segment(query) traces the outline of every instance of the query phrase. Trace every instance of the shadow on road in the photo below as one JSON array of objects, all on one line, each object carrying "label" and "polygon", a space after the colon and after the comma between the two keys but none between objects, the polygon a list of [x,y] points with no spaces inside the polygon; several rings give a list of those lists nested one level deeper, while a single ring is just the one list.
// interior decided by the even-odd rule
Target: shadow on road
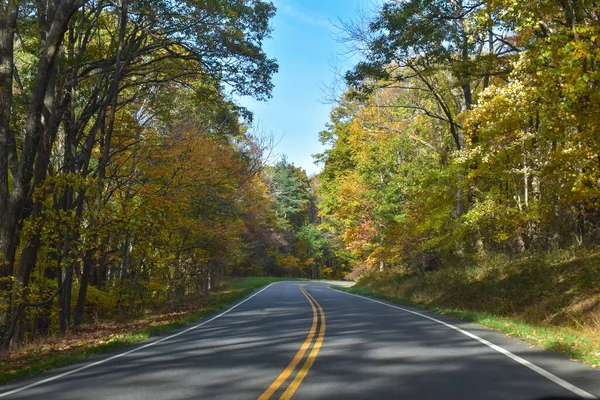
[{"label": "shadow on road", "polygon": [[[428,320],[334,291],[321,284],[306,283],[306,287],[327,313],[327,326],[324,344],[311,370],[294,397],[300,399],[427,399],[542,400],[574,398],[564,389],[502,355],[459,333]],[[311,308],[295,283],[278,284],[230,313],[198,329],[130,355],[17,394],[10,398],[87,399],[256,399],[287,365],[305,339],[312,322]]]}]

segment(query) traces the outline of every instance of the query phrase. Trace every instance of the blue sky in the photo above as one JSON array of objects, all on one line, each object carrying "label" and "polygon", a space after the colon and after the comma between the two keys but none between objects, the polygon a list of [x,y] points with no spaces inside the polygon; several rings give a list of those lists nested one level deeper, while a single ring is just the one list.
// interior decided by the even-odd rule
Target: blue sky
[{"label": "blue sky", "polygon": [[352,67],[354,61],[343,55],[346,51],[345,45],[336,42],[339,35],[339,20],[349,21],[357,18],[359,8],[369,7],[373,0],[272,0],[277,8],[277,14],[272,21],[272,38],[265,42],[264,48],[268,55],[277,59],[279,66],[279,73],[274,76],[274,86],[273,97],[267,102],[258,102],[248,98],[241,99],[241,103],[252,111],[258,128],[273,135],[278,143],[274,150],[275,155],[286,155],[289,161],[302,168],[310,175],[317,173],[320,168],[314,164],[312,154],[322,152],[323,148],[318,140],[318,134],[329,120],[329,114],[332,104],[322,104],[326,97],[322,89],[334,81],[335,75],[332,63],[338,66],[344,71]]}]

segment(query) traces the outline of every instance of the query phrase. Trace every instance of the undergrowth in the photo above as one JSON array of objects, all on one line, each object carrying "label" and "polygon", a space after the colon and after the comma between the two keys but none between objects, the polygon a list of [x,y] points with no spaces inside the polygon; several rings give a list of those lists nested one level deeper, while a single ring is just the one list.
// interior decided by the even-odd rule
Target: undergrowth
[{"label": "undergrowth", "polygon": [[95,356],[157,336],[195,322],[207,315],[215,312],[250,294],[255,290],[270,283],[289,279],[266,277],[246,278],[233,280],[223,288],[192,299],[188,298],[185,304],[179,304],[176,311],[170,310],[150,313],[134,320],[116,322],[110,321],[83,326],[60,336],[47,337],[25,346],[12,349],[0,362],[0,384],[19,379]]},{"label": "undergrowth", "polygon": [[449,266],[438,271],[418,274],[395,271],[371,274],[364,277],[349,291],[359,294],[378,297],[398,303],[411,305],[476,322],[539,346],[585,362],[600,369],[600,253],[591,251],[584,254],[579,250],[577,255],[569,251],[553,252],[548,254],[515,258],[499,255],[490,255],[474,260],[468,264]]}]

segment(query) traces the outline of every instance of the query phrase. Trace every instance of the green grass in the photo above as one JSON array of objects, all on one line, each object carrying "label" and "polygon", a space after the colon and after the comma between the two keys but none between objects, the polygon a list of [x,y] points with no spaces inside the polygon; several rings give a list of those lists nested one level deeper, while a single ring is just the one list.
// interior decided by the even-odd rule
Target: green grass
[{"label": "green grass", "polygon": [[540,326],[510,318],[479,311],[445,307],[433,304],[414,301],[360,286],[355,286],[348,288],[335,287],[336,289],[373,298],[381,299],[397,304],[415,307],[445,315],[456,317],[468,321],[475,322],[544,349],[565,355],[573,359],[582,361],[595,368],[600,368],[600,342],[597,335],[591,335],[571,328],[555,326]]},{"label": "green grass", "polygon": [[227,290],[233,290],[238,289],[249,290],[248,294],[249,293],[259,288],[271,283],[283,281],[302,280],[307,280],[302,278],[290,278],[268,277],[248,277],[233,281],[227,286]]},{"label": "green grass", "polygon": [[52,369],[67,365],[137,343],[198,321],[207,315],[215,313],[256,290],[270,283],[281,281],[288,281],[294,279],[266,277],[251,277],[231,281],[223,290],[208,293],[204,299],[205,306],[195,312],[183,315],[173,321],[149,327],[108,338],[101,344],[86,345],[59,352],[46,351],[42,348],[34,350],[30,356],[19,357],[18,363],[6,359],[0,363],[0,384],[27,377]]},{"label": "green grass", "polygon": [[569,251],[560,251],[517,257],[512,257],[500,254],[489,254],[479,258],[446,264],[438,271],[419,274],[396,273],[374,274],[361,279],[359,286],[420,303],[433,304],[450,308],[477,311],[516,319],[536,325],[562,326],[600,331],[600,253],[576,249]]}]

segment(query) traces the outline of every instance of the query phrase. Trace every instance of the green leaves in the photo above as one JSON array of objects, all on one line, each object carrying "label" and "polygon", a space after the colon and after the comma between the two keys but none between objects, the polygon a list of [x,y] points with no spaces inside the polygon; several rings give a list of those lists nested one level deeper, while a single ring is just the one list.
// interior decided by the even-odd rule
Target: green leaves
[{"label": "green leaves", "polygon": [[346,246],[357,256],[356,272],[387,265],[408,268],[429,268],[424,260],[442,260],[477,252],[542,250],[552,246],[595,244],[599,239],[598,200],[600,196],[600,134],[599,115],[600,53],[597,5],[584,1],[555,1],[531,3],[510,0],[470,1],[409,1],[384,3],[366,30],[349,32],[365,50],[364,59],[345,76],[352,90],[341,98],[340,107],[347,111],[342,119],[333,114],[331,127],[320,136],[330,147],[319,159],[326,164],[320,177],[321,211],[327,227],[344,238]]},{"label": "green leaves", "polygon": [[305,172],[301,169],[291,164],[290,165],[285,158],[268,170],[269,181],[269,193],[274,198],[276,206],[276,212],[283,225],[289,225],[294,232],[299,231],[309,220],[310,192],[310,185]]},{"label": "green leaves", "polygon": [[[3,101],[0,167],[8,193],[0,193],[0,214],[18,215],[2,227],[0,259],[11,258],[1,273],[29,286],[7,300],[9,313],[26,299],[24,293],[43,293],[49,283],[61,288],[59,313],[50,305],[44,311],[44,332],[69,329],[71,308],[75,307],[75,325],[85,320],[88,285],[111,294],[119,303],[105,314],[138,311],[147,304],[210,289],[220,277],[250,257],[247,249],[260,241],[258,231],[265,233],[273,224],[269,201],[259,177],[262,146],[246,133],[251,114],[230,99],[232,93],[268,99],[277,63],[262,50],[275,9],[272,3],[258,0],[102,1],[62,2],[56,11],[54,3],[18,2],[17,33],[12,28],[1,46],[11,60],[4,84],[16,101]],[[47,45],[55,57],[45,58]],[[11,315],[4,313],[3,321],[11,321]],[[35,325],[20,321],[26,329]]]}]

